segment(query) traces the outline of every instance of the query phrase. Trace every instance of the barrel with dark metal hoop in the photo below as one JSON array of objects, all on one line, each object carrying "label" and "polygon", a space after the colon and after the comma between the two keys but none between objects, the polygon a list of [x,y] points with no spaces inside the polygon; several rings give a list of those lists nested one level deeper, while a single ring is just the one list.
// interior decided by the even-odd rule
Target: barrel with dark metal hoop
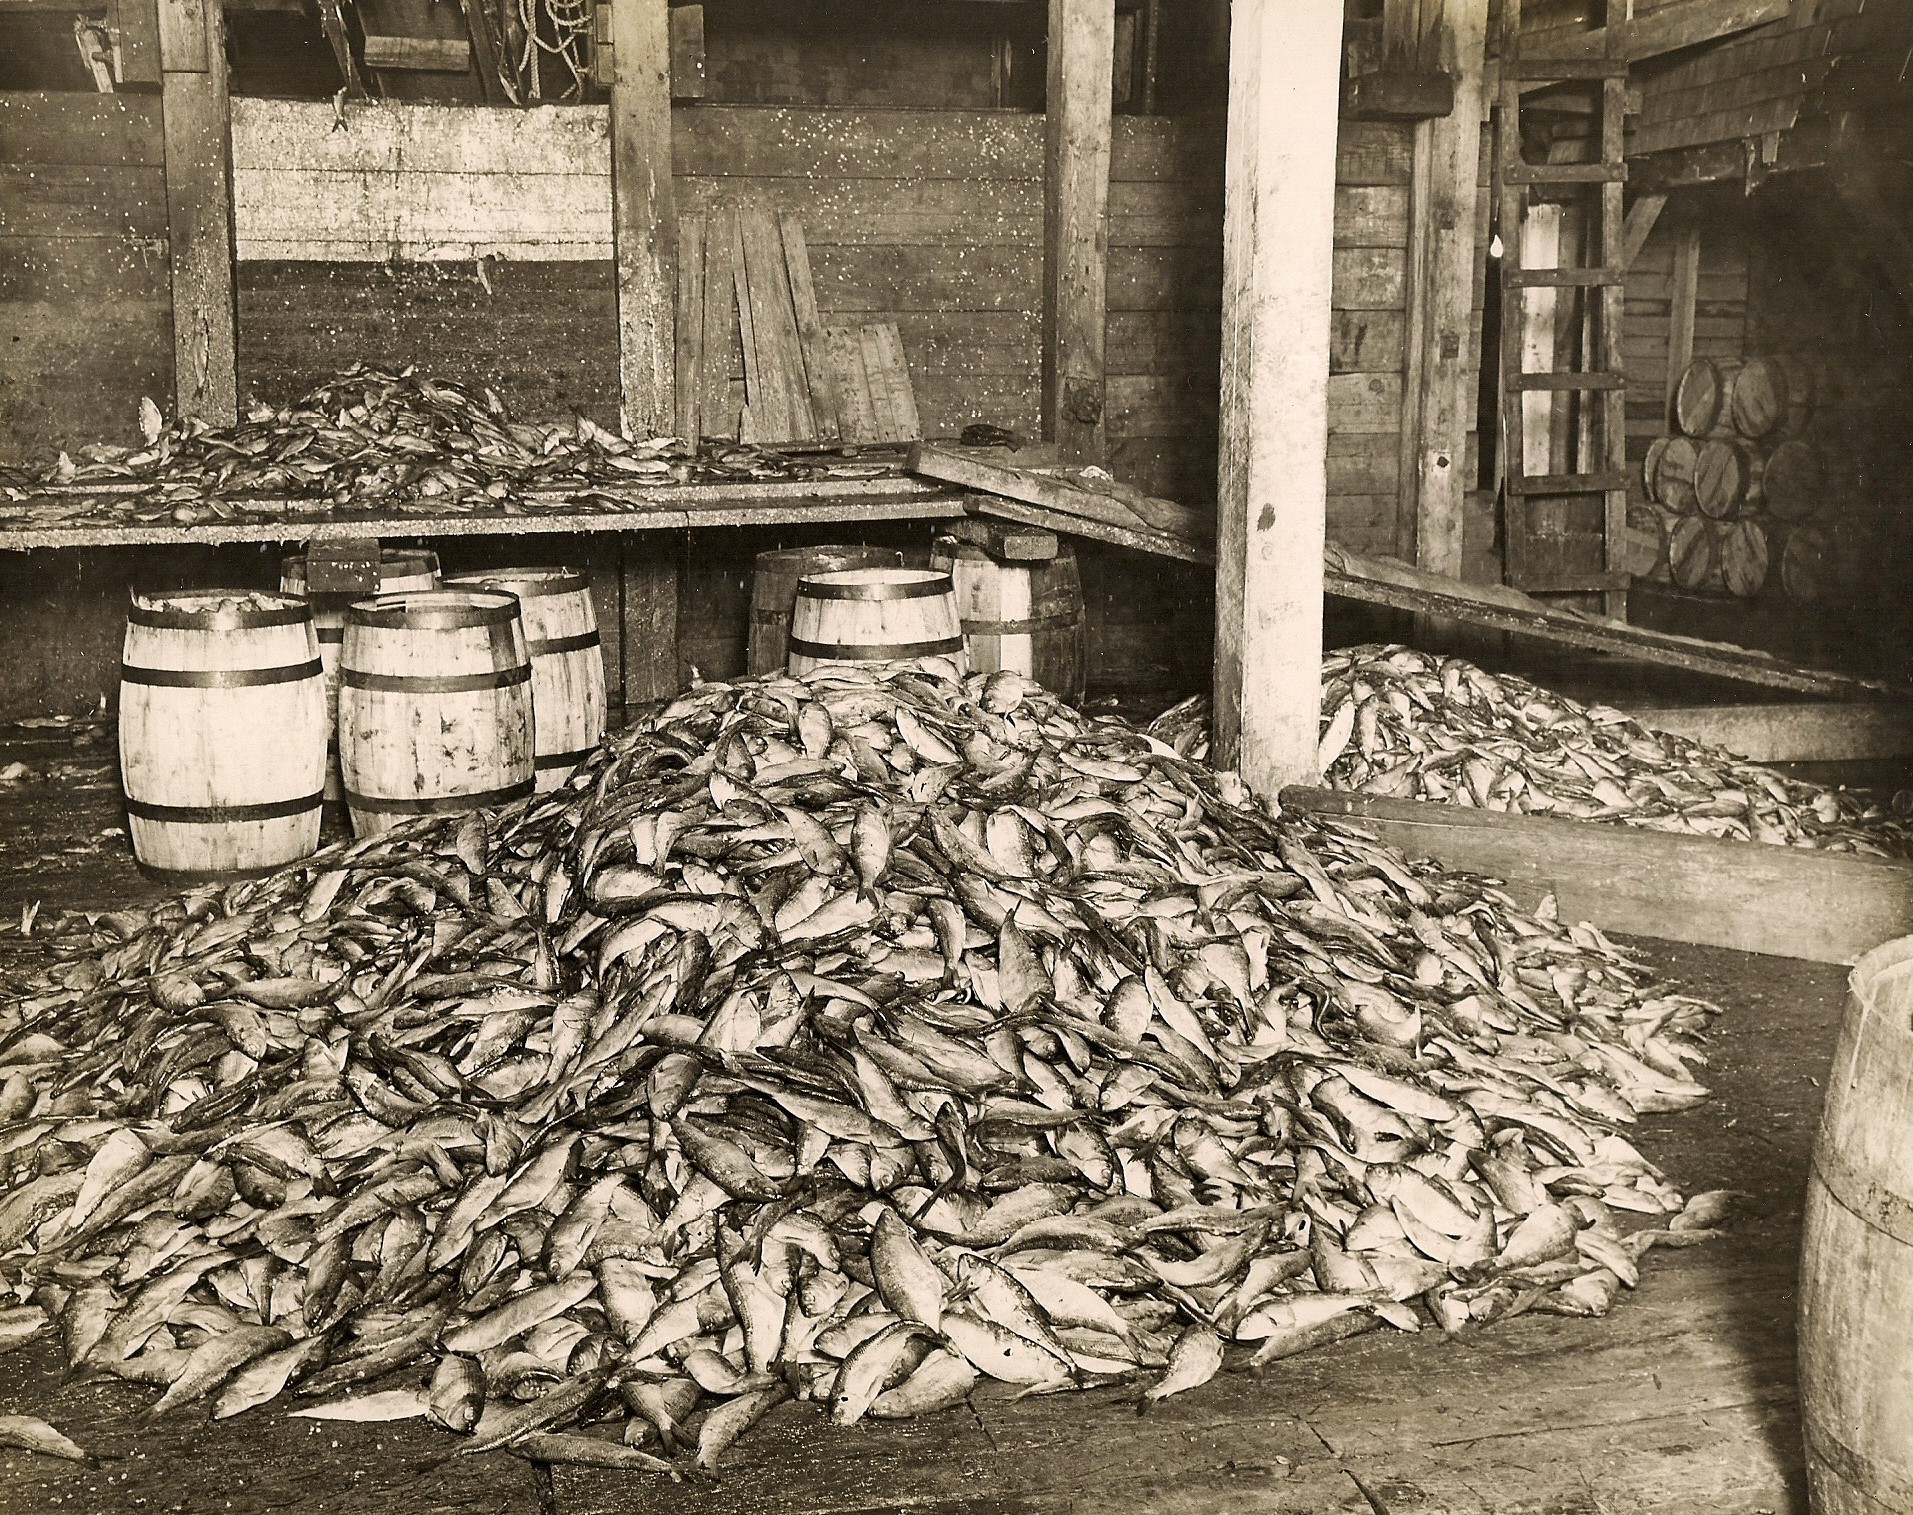
[{"label": "barrel with dark metal hoop", "polygon": [[789,668],[796,675],[830,663],[870,663],[943,657],[968,670],[952,581],[948,573],[905,568],[874,567],[807,575],[799,581],[792,613]]},{"label": "barrel with dark metal hoop", "polygon": [[[346,607],[355,596],[314,595],[310,593],[306,553],[284,555],[281,562],[281,590],[308,599],[326,682],[328,721],[328,755],[325,796],[328,803],[343,802],[337,742],[337,724],[340,651],[343,643]],[[439,581],[440,562],[436,552],[426,548],[386,547],[379,553],[377,593],[435,588]]]},{"label": "barrel with dark metal hoop", "polygon": [[339,739],[346,801],[356,835],[376,834],[417,815],[457,813],[514,800],[534,792],[534,740],[530,660],[516,598],[497,590],[443,589],[400,592],[354,603],[348,610],[341,660]]},{"label": "barrel with dark metal hoop", "polygon": [[319,842],[326,747],[326,706],[322,668],[307,605],[296,597],[235,589],[134,596],[128,615],[119,701],[119,747],[131,842],[138,862],[153,873],[189,877],[265,871],[313,853]]},{"label": "barrel with dark metal hoop", "polygon": [[447,576],[445,585],[489,589],[512,594],[518,601],[532,668],[531,688],[535,736],[534,764],[539,791],[559,787],[577,764],[598,746],[605,734],[607,705],[605,664],[588,582],[584,575],[570,569],[529,567],[486,570]]}]

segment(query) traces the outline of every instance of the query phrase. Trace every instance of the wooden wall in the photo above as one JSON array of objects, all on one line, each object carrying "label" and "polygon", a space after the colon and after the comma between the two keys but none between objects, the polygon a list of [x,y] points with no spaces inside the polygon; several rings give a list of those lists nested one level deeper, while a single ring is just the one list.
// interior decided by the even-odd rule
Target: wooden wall
[{"label": "wooden wall", "polygon": [[125,441],[137,436],[137,405],[144,394],[168,404],[173,388],[167,216],[158,96],[0,91],[0,461],[17,461],[102,439]]},{"label": "wooden wall", "polygon": [[1701,231],[1692,346],[1693,357],[1715,359],[1742,357],[1747,340],[1750,261],[1762,236],[1758,219],[1736,197],[1692,195],[1675,199],[1661,215],[1628,272],[1625,290],[1623,358],[1627,381],[1628,449],[1631,494],[1637,499],[1644,497],[1638,466],[1654,438],[1668,433],[1672,385],[1679,377],[1668,374],[1675,249],[1686,229],[1700,223]]}]

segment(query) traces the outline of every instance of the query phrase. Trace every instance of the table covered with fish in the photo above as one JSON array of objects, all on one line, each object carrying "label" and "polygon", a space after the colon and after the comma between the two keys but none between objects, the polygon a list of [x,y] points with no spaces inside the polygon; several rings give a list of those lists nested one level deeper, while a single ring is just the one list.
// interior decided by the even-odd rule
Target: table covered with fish
[{"label": "table covered with fish", "polygon": [[[946,1411],[989,1383],[1042,1395],[1117,1384],[1141,1405],[1374,1328],[1467,1333],[1524,1310],[1597,1317],[1615,1307],[1652,1249],[1714,1236],[1728,1196],[1684,1194],[1625,1133],[1639,1114],[1696,1104],[1709,1005],[1666,988],[1599,932],[1521,911],[1489,882],[1409,860],[1350,826],[1274,814],[1232,780],[1117,718],[1087,718],[1012,673],[967,675],[936,660],[700,685],[606,744],[558,790],[473,816],[425,818],[257,880],[199,887],[150,907],[43,919],[49,958],[0,1003],[0,1338],[55,1337],[72,1370],[150,1384],[154,1413],[431,1420],[451,1450],[699,1478],[750,1455],[752,1425],[791,1399],[838,1425]],[[0,1417],[0,1444],[86,1458],[57,1426]]]}]

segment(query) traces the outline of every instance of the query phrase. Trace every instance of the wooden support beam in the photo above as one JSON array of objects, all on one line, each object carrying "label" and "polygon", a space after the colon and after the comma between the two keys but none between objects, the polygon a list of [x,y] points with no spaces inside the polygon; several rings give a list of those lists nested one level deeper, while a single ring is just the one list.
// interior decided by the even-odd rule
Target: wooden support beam
[{"label": "wooden support beam", "polygon": [[1879,943],[1913,931],[1913,867],[1905,863],[1772,845],[1664,833],[1617,825],[1508,814],[1295,786],[1280,792],[1283,809],[1350,818],[1407,853],[1501,880],[1518,903],[1529,907],[1553,893],[1563,920],[1672,940],[1824,962],[1849,963]]},{"label": "wooden support beam", "polygon": [[671,433],[674,423],[676,215],[672,175],[669,65],[669,24],[666,0],[614,0],[612,22],[614,79],[610,107],[614,246],[615,250],[622,421],[628,436],[639,438]]},{"label": "wooden support beam", "polygon": [[1058,444],[1065,458],[1099,464],[1105,456],[1105,326],[1108,250],[1108,211],[1115,0],[1050,0],[1046,110],[1044,290],[1042,340],[1043,435]]},{"label": "wooden support beam", "polygon": [[1315,776],[1317,755],[1326,498],[1327,392],[1342,7],[1338,0],[1234,0],[1231,17],[1225,182],[1214,704],[1217,762],[1236,769],[1261,794]]},{"label": "wooden support beam", "polygon": [[158,34],[158,16],[156,0],[109,0],[108,24],[117,41],[118,85],[122,89],[159,85],[161,77]]},{"label": "wooden support beam", "polygon": [[217,0],[159,0],[159,54],[173,314],[176,410],[210,424],[230,424],[237,419],[236,324],[230,124],[223,12]]},{"label": "wooden support beam", "polygon": [[1675,393],[1681,377],[1692,360],[1701,247],[1699,225],[1695,223],[1683,227],[1676,245],[1670,294],[1669,339],[1665,401],[1665,422],[1672,429]]},{"label": "wooden support beam", "polygon": [[1429,124],[1427,194],[1420,262],[1412,277],[1423,287],[1417,303],[1418,328],[1409,338],[1419,352],[1418,393],[1414,402],[1415,563],[1454,579],[1461,576],[1465,495],[1472,481],[1466,477],[1467,432],[1474,409],[1471,339],[1473,296],[1477,260],[1477,208],[1480,146],[1485,96],[1486,7],[1475,0],[1447,0],[1438,35],[1439,56],[1456,81],[1454,111]]},{"label": "wooden support beam", "polygon": [[623,554],[621,635],[624,703],[628,708],[673,698],[685,684],[680,670],[678,638],[679,552],[674,539],[626,537]]},{"label": "wooden support beam", "polygon": [[1620,268],[1624,273],[1637,258],[1666,204],[1668,197],[1666,193],[1647,193],[1639,195],[1627,210],[1623,226]]}]

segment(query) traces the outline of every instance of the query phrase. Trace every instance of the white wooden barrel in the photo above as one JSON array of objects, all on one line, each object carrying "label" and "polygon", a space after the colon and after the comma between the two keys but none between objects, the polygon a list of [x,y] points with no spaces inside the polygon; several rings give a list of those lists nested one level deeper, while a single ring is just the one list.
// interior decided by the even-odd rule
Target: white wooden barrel
[{"label": "white wooden barrel", "polygon": [[607,717],[606,673],[599,630],[586,576],[568,568],[498,568],[448,576],[445,585],[491,589],[510,594],[517,599],[531,662],[536,786],[541,791],[557,788],[604,737]]},{"label": "white wooden barrel", "polygon": [[1074,548],[1063,544],[1054,559],[1040,562],[1000,563],[982,547],[940,536],[932,549],[930,567],[951,574],[962,632],[972,668],[979,672],[1012,671],[1027,676],[1064,699],[1080,703],[1087,688],[1086,619]]},{"label": "white wooden barrel", "polygon": [[792,613],[789,668],[796,675],[828,663],[871,663],[942,656],[968,668],[953,585],[949,573],[917,569],[878,567],[806,575],[799,581]]},{"label": "white wooden barrel", "polygon": [[326,744],[326,713],[322,670],[307,604],[284,594],[213,590],[133,597],[125,636],[119,706],[119,745],[131,843],[139,864],[158,873],[191,876],[270,870],[311,854],[319,843]]},{"label": "white wooden barrel", "polygon": [[1814,1515],[1902,1515],[1913,1510],[1913,938],[1902,937],[1876,948],[1858,960],[1849,981],[1849,1000],[1835,1047],[1805,1205],[1798,1324],[1800,1393],[1809,1498]]},{"label": "white wooden barrel", "polygon": [[[323,595],[311,604],[313,624],[324,669],[327,708],[328,754],[325,782],[325,799],[332,804],[342,803],[344,797],[340,779],[337,730],[340,649],[343,641],[346,607],[352,597]],[[383,548],[380,554],[378,593],[434,588],[439,582],[440,564],[437,552],[422,548]],[[309,599],[306,555],[288,553],[281,562],[281,591]]]},{"label": "white wooden barrel", "polygon": [[790,624],[798,583],[802,576],[857,568],[902,566],[905,557],[899,549],[862,545],[823,545],[765,551],[755,559],[747,649],[747,671],[752,674],[783,672],[787,666]]},{"label": "white wooden barrel", "polygon": [[414,816],[467,811],[520,798],[534,790],[534,744],[530,661],[517,602],[511,595],[485,589],[405,591],[356,603],[349,608],[341,657],[340,752],[347,803],[356,835],[373,835]]}]

